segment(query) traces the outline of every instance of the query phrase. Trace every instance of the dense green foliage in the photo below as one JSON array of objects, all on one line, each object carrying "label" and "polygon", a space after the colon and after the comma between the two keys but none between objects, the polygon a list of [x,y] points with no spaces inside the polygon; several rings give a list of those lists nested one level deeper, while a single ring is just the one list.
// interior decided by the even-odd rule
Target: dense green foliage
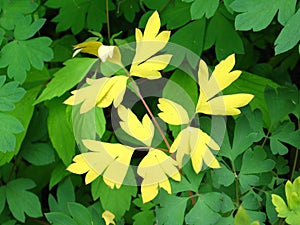
[{"label": "dense green foliage", "polygon": [[[101,215],[106,209],[113,213],[117,224],[199,224],[203,225],[244,224],[284,224],[284,218],[280,219],[272,202],[272,194],[280,195],[287,203],[290,197],[284,192],[287,179],[292,181],[300,175],[298,153],[300,146],[300,105],[299,78],[300,2],[296,0],[119,0],[0,0],[0,67],[1,71],[0,82],[0,224],[6,225],[19,224],[40,224],[71,225],[106,224]],[[217,158],[222,167],[218,169],[206,169],[195,175],[189,162],[183,169],[182,182],[171,181],[173,195],[161,190],[153,201],[143,204],[139,187],[125,185],[118,189],[110,189],[99,176],[92,184],[86,185],[82,176],[72,174],[65,170],[79,150],[77,146],[78,136],[89,135],[74,133],[77,129],[72,122],[72,107],[63,104],[73,90],[91,70],[97,59],[86,54],[72,59],[72,45],[88,40],[99,40],[108,45],[121,45],[134,41],[135,27],[143,28],[148,18],[155,10],[159,12],[163,28],[171,31],[171,42],[189,49],[212,67],[232,53],[236,53],[236,68],[243,71],[241,77],[223,92],[226,93],[250,93],[256,96],[249,106],[243,108],[241,115],[227,118],[227,126],[224,139]],[[197,85],[183,70],[168,66],[163,73],[171,82],[165,86],[164,95],[186,104],[186,95],[195,102]],[[82,120],[78,126],[95,130],[102,140],[113,143],[118,142],[109,119],[110,111],[98,109],[97,127],[89,127],[88,118]],[[211,117],[204,116],[199,118],[206,130],[211,129]],[[172,141],[179,131],[177,126],[169,126],[168,138]],[[192,60],[187,53],[176,57],[177,65]],[[299,201],[295,218],[286,222],[295,225],[299,225],[300,205]],[[158,100],[149,97],[148,102],[157,115],[158,111],[154,107]],[[174,83],[185,90],[185,94],[174,93]],[[136,105],[136,113],[145,114],[141,105]],[[280,217],[291,215],[287,212]]]}]

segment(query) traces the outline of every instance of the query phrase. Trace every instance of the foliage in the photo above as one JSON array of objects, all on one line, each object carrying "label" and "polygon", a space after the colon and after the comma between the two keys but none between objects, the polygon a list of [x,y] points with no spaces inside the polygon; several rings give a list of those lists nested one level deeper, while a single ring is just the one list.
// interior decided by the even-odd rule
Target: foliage
[{"label": "foliage", "polygon": [[[300,36],[298,26],[300,22],[299,0],[226,0],[222,1],[186,0],[129,1],[95,0],[64,1],[52,0],[0,0],[0,70],[0,224],[204,224],[269,224],[280,225],[285,223],[295,225],[299,222],[299,169],[300,111],[299,72]],[[77,175],[86,173],[85,177]]]}]

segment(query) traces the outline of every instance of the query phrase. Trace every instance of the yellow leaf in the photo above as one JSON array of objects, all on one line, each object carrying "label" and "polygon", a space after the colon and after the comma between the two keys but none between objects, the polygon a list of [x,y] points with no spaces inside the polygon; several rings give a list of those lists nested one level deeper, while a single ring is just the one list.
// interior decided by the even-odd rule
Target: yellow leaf
[{"label": "yellow leaf", "polygon": [[164,69],[169,63],[171,59],[172,55],[166,54],[157,55],[157,53],[165,47],[170,37],[170,31],[164,31],[159,34],[159,30],[161,25],[159,16],[156,10],[149,19],[147,23],[144,32],[144,36],[139,29],[136,29],[136,51],[130,70],[130,75],[151,79],[157,79],[161,77],[159,70]]},{"label": "yellow leaf", "polygon": [[110,106],[113,102],[115,107],[119,106],[123,99],[124,94],[126,90],[126,86],[128,77],[122,76],[116,76],[109,78],[105,77],[97,79],[91,79],[87,78],[87,83],[89,86],[84,87],[78,90],[72,92],[73,95],[67,99],[64,103],[70,105],[76,105],[82,103],[80,110],[80,113],[86,113],[97,105],[98,107],[103,108]]},{"label": "yellow leaf", "polygon": [[102,213],[102,217],[105,221],[105,224],[107,225],[111,224],[116,225],[115,221],[114,223],[115,216],[114,214],[107,210],[106,210]]},{"label": "yellow leaf", "polygon": [[239,94],[223,95],[215,97],[208,101],[207,100],[204,93],[200,90],[200,96],[197,104],[196,111],[202,113],[212,115],[237,115],[241,113],[241,112],[238,108],[246,105],[252,100],[254,96],[250,94]]},{"label": "yellow leaf", "polygon": [[170,150],[171,153],[176,152],[176,159],[180,167],[184,166],[183,165],[183,159],[184,155],[189,155],[191,158],[192,164],[195,172],[198,173],[200,172],[203,166],[203,161],[208,167],[215,168],[219,168],[220,166],[217,160],[213,154],[210,149],[216,150],[220,149],[219,145],[207,134],[198,128],[192,127],[187,127],[180,132],[173,143]]},{"label": "yellow leaf", "polygon": [[240,110],[238,108],[246,105],[252,100],[254,96],[250,94],[237,94],[233,95],[217,96],[218,92],[219,93],[227,87],[239,77],[242,71],[234,70],[236,71],[230,71],[233,69],[235,62],[235,58],[234,53],[218,64],[210,76],[209,69],[203,60],[200,60],[199,65],[198,76],[198,80],[200,87],[200,94],[197,105],[196,110],[197,113],[203,113],[211,115],[235,115],[240,114]]},{"label": "yellow leaf", "polygon": [[73,56],[74,57],[80,52],[86,53],[94,55],[98,57],[98,50],[102,45],[102,43],[97,41],[88,41],[90,42],[85,42],[77,44],[78,45],[73,46],[74,51]]},{"label": "yellow leaf", "polygon": [[157,114],[159,115],[158,116],[165,122],[169,124],[176,125],[180,125],[189,123],[189,118],[187,113],[185,109],[180,105],[172,101],[165,98],[159,98],[159,104],[157,105],[158,107],[162,112]]},{"label": "yellow leaf", "polygon": [[130,74],[134,76],[143,77],[149,79],[157,79],[161,77],[161,73],[157,70],[161,70],[165,68],[169,63],[172,57],[172,55],[168,54],[162,54],[164,55],[160,55],[152,57],[146,61],[139,64],[134,62],[131,67]]},{"label": "yellow leaf", "polygon": [[103,179],[106,184],[112,188],[115,186],[119,189],[126,175],[134,149],[128,146],[123,145],[116,143],[108,143],[91,140],[83,140],[83,144],[92,152],[83,153],[74,157],[73,161],[75,161],[66,169],[75,174],[80,174],[87,173],[85,179],[86,184],[90,183],[100,175],[103,174]]},{"label": "yellow leaf", "polygon": [[158,193],[158,188],[160,187],[164,189],[169,193],[171,193],[171,186],[168,179],[169,177],[176,181],[180,181],[181,177],[179,172],[177,168],[177,162],[160,150],[151,148],[147,155],[143,158],[138,167],[137,172],[143,179],[141,186],[142,198],[144,203],[150,201],[155,198]]},{"label": "yellow leaf", "polygon": [[122,65],[121,60],[121,54],[117,46],[108,46],[104,45],[100,42],[96,41],[90,41],[86,42],[80,43],[74,46],[73,47],[74,51],[73,56],[74,58],[79,52],[91,54],[96,56],[101,59],[102,63],[107,61],[111,62],[115,64]]},{"label": "yellow leaf", "polygon": [[125,108],[124,106],[120,105],[118,108],[118,114],[121,120],[120,125],[123,130],[130,135],[138,140],[142,142],[147,146],[150,146],[154,135],[154,126],[151,120],[147,114],[145,114],[142,120],[142,122],[140,122],[136,116],[129,108]]}]

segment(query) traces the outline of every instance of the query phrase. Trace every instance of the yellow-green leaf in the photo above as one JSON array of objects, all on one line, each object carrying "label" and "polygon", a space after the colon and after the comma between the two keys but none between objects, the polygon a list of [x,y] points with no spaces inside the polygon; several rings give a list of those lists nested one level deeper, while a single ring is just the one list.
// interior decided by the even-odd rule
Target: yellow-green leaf
[{"label": "yellow-green leaf", "polygon": [[118,114],[121,120],[120,123],[121,128],[127,133],[138,140],[142,142],[147,146],[151,146],[151,144],[154,134],[154,126],[151,120],[147,114],[145,114],[142,120],[142,122],[140,122],[136,116],[129,108],[125,108],[124,106],[120,105],[118,108]]},{"label": "yellow-green leaf", "polygon": [[218,92],[219,93],[227,87],[239,77],[242,71],[234,70],[236,71],[230,71],[233,69],[235,62],[235,58],[234,53],[218,64],[210,76],[209,69],[203,60],[200,60],[199,65],[198,76],[198,80],[200,87],[200,94],[197,105],[196,110],[197,113],[202,113],[212,115],[235,115],[240,114],[240,110],[238,108],[246,105],[253,99],[253,95],[249,94],[221,95],[217,96]]},{"label": "yellow-green leaf", "polygon": [[274,204],[275,208],[275,209],[278,213],[278,216],[281,217],[285,218],[286,217],[290,214],[290,211],[285,202],[281,197],[275,194],[272,194],[272,203]]},{"label": "yellow-green leaf", "polygon": [[112,188],[115,186],[119,189],[126,175],[134,149],[130,147],[116,143],[109,143],[101,142],[93,140],[83,140],[83,144],[92,152],[83,153],[74,157],[73,161],[75,161],[66,169],[75,174],[80,174],[87,173],[85,179],[86,185],[96,179],[99,175],[103,174],[103,179],[106,184]]},{"label": "yellow-green leaf", "polygon": [[189,119],[188,114],[184,108],[180,105],[172,101],[165,98],[159,98],[159,104],[157,105],[158,107],[162,112],[157,114],[159,115],[158,116],[164,121],[169,124],[176,125],[180,125],[189,123]]},{"label": "yellow-green leaf", "polygon": [[114,222],[115,216],[115,215],[109,211],[107,210],[106,210],[102,213],[102,217],[105,221],[105,224],[108,225],[112,224],[115,225],[116,225],[115,220]]},{"label": "yellow-green leaf", "polygon": [[159,16],[156,10],[149,19],[147,23],[144,32],[144,36],[139,29],[136,29],[136,51],[130,70],[131,75],[145,78],[150,79],[157,79],[161,77],[161,73],[158,71],[163,69],[167,66],[171,59],[172,55],[167,54],[163,54],[157,55],[157,53],[165,47],[170,37],[170,31],[164,31],[159,34],[159,31],[161,24]]},{"label": "yellow-green leaf", "polygon": [[122,102],[124,94],[126,89],[127,77],[123,76],[115,76],[110,78],[105,77],[97,79],[91,79],[87,78],[87,84],[90,85],[77,90],[72,91],[72,96],[67,99],[64,103],[70,105],[76,105],[82,103],[80,110],[80,113],[86,113],[97,105],[98,107],[103,108],[110,106],[113,101],[115,108]]},{"label": "yellow-green leaf", "polygon": [[142,199],[144,203],[150,201],[155,198],[158,193],[158,188],[160,187],[166,190],[171,195],[171,187],[170,183],[168,179],[169,177],[176,181],[180,181],[181,177],[179,172],[177,168],[177,162],[160,150],[156,149],[150,149],[147,155],[143,158],[138,167],[137,172],[143,179],[141,186]]},{"label": "yellow-green leaf", "polygon": [[180,167],[184,166],[183,165],[183,159],[184,155],[190,155],[194,171],[197,173],[199,173],[203,166],[203,161],[208,167],[215,168],[219,168],[220,166],[217,160],[213,154],[210,149],[216,150],[220,149],[219,145],[207,134],[198,128],[192,127],[187,127],[180,132],[173,143],[170,150],[171,153],[176,152],[176,159]]}]

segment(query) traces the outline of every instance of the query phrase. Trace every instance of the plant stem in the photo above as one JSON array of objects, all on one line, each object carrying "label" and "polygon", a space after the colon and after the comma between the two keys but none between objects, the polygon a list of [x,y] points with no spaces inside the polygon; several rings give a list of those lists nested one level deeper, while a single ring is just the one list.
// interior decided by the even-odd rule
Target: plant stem
[{"label": "plant stem", "polygon": [[[299,150],[298,148],[294,148],[296,149],[295,156],[292,169],[290,180],[293,180],[294,175],[296,168],[298,160],[299,154]],[[300,121],[298,118],[298,130],[300,126]]]},{"label": "plant stem", "polygon": [[148,105],[144,99],[138,87],[127,70],[124,68],[129,79],[132,85],[132,86],[136,92],[136,93],[142,102],[144,106],[151,118],[153,122],[157,128],[165,143],[169,151],[171,147],[169,143],[165,136],[165,135],[157,121]]},{"label": "plant stem", "polygon": [[[261,146],[261,147],[265,147],[263,146],[265,145],[267,140],[268,140],[270,133],[269,129],[265,137]],[[270,129],[271,129],[271,128],[270,127]]]},{"label": "plant stem", "polygon": [[111,36],[110,32],[110,28],[109,13],[109,4],[108,0],[106,0],[106,14],[107,26],[108,40],[110,40]]}]

